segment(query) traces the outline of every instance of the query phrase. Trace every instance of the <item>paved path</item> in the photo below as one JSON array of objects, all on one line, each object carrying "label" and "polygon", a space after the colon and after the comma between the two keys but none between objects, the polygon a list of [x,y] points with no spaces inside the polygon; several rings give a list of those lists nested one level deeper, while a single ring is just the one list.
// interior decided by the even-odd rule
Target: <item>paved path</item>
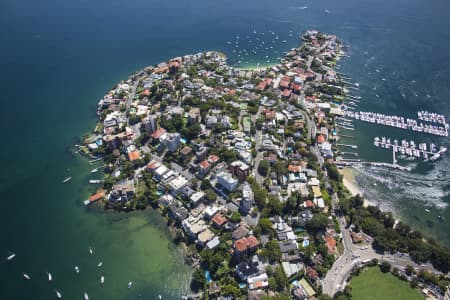
[{"label": "paved path", "polygon": [[[389,262],[392,266],[403,270],[409,265],[417,269],[425,269],[429,271],[436,272],[430,263],[420,265],[416,264],[409,256],[398,254],[382,254],[375,252],[371,244],[364,246],[358,246],[353,244],[351,239],[350,232],[346,227],[344,216],[337,216],[337,220],[341,229],[344,252],[334,263],[332,267],[327,273],[325,277],[322,281],[323,292],[331,296],[333,296],[336,292],[341,291],[345,288],[346,281],[355,266],[359,267],[375,258],[380,262],[385,261]],[[338,198],[335,192],[332,196],[332,201],[333,211],[338,208]]]}]

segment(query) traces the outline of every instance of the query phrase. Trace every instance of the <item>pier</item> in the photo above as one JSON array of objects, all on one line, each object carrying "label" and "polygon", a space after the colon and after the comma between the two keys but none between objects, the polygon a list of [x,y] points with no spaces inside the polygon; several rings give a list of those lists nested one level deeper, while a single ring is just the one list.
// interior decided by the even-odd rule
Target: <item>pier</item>
[{"label": "pier", "polygon": [[393,164],[381,162],[368,162],[357,160],[338,160],[340,161],[335,161],[336,166],[363,166],[363,165],[379,167],[385,167],[403,171],[411,171],[411,168],[398,165],[399,164]]},{"label": "pier", "polygon": [[339,144],[338,142],[337,146],[340,146],[349,147],[353,149],[358,149],[358,146],[357,145],[345,144]]},{"label": "pier", "polygon": [[438,150],[435,144],[431,143],[428,148],[427,143],[421,143],[417,144],[413,141],[409,141],[403,140],[400,143],[395,139],[392,144],[390,138],[383,137],[380,139],[379,137],[375,137],[373,142],[374,146],[383,148],[388,149],[392,148],[393,154],[393,163],[396,163],[395,153],[400,153],[406,156],[415,158],[419,158],[423,157],[426,162],[429,158],[432,162],[440,158],[442,154],[446,152],[447,148],[441,146]]}]

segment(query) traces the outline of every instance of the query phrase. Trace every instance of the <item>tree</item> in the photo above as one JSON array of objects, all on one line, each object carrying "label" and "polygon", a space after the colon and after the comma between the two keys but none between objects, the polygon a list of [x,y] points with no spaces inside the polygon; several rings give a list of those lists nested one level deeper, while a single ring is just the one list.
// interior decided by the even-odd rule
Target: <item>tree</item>
[{"label": "tree", "polygon": [[257,226],[258,227],[262,234],[268,234],[274,231],[273,227],[272,229],[273,224],[271,220],[267,218],[260,218]]},{"label": "tree", "polygon": [[327,170],[328,177],[333,180],[338,181],[338,182],[341,181],[342,177],[337,168],[335,164],[327,163],[326,162],[325,166]]},{"label": "tree", "polygon": [[274,276],[276,284],[277,290],[281,292],[282,291],[285,289],[288,283],[288,279],[280,266],[277,266],[274,271]]},{"label": "tree", "polygon": [[321,213],[317,213],[319,214],[315,214],[312,219],[305,224],[305,228],[310,232],[314,234],[317,233],[317,232],[325,229],[328,223],[328,218],[325,214]]},{"label": "tree", "polygon": [[210,188],[211,188],[211,184],[209,180],[207,179],[205,179],[201,181],[201,186],[200,186],[202,190],[206,190]]},{"label": "tree", "polygon": [[239,212],[233,212],[229,219],[231,221],[229,222],[235,223],[239,223],[241,220],[241,216]]},{"label": "tree", "polygon": [[417,277],[415,277],[411,280],[410,285],[412,288],[416,288],[418,286],[419,280],[418,281]]},{"label": "tree", "polygon": [[391,268],[391,264],[390,263],[386,261],[382,261],[382,263],[380,265],[380,270],[384,273],[390,272]]},{"label": "tree", "polygon": [[277,241],[273,239],[272,238],[260,252],[260,254],[263,258],[267,259],[272,262],[276,262],[280,260],[282,255],[282,254]]},{"label": "tree", "polygon": [[267,175],[269,171],[270,166],[268,161],[266,160],[262,160],[259,162],[258,169],[259,174],[263,176],[267,176]]},{"label": "tree", "polygon": [[410,265],[407,265],[405,270],[407,275],[409,276],[414,272],[414,268]]},{"label": "tree", "polygon": [[203,288],[206,282],[204,271],[201,269],[196,269],[193,274],[192,276],[191,287],[192,290],[197,291]]},{"label": "tree", "polygon": [[288,170],[286,166],[285,162],[281,161],[282,160],[278,160],[274,163],[273,168],[275,172],[276,172],[278,176],[285,175],[289,174],[288,173]]},{"label": "tree", "polygon": [[216,202],[215,201],[217,198],[217,194],[210,188],[208,188],[205,193],[206,200],[210,203]]}]

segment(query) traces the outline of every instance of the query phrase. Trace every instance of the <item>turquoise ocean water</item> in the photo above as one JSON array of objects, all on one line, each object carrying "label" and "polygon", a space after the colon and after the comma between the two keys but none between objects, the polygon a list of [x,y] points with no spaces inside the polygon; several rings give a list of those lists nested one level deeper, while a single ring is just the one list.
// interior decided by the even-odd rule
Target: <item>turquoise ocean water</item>
[{"label": "turquoise ocean water", "polygon": [[[271,63],[285,51],[298,45],[298,35],[308,29],[317,29],[336,34],[349,46],[348,57],[341,62],[341,70],[360,83],[361,109],[413,116],[419,108],[438,111],[449,116],[450,76],[450,22],[446,16],[450,5],[447,1],[358,1],[354,0],[334,1],[214,1],[98,0],[84,1],[0,1],[0,118],[1,158],[0,189],[1,198],[0,225],[3,231],[0,240],[0,255],[7,256],[10,250],[17,253],[16,259],[10,263],[0,262],[0,295],[2,299],[47,299],[55,296],[54,289],[60,290],[66,299],[80,299],[86,290],[93,299],[155,299],[159,293],[165,299],[174,299],[186,289],[189,273],[178,250],[169,240],[163,219],[150,210],[131,214],[117,214],[83,208],[81,203],[94,189],[86,183],[89,179],[98,177],[89,172],[92,168],[85,159],[71,154],[70,147],[94,126],[96,103],[110,87],[137,69],[172,57],[205,50],[225,51],[231,63],[242,66]],[[366,169],[360,169],[359,182],[369,196],[383,207],[391,209],[400,217],[446,244],[450,244],[450,212],[448,207],[449,163],[448,156],[434,165],[418,164],[418,170],[408,174]],[[410,138],[402,132],[356,123],[353,142],[358,144],[360,157],[373,160],[389,160],[389,154],[373,148],[371,142],[374,135]],[[416,136],[417,141],[431,140],[448,147],[448,139]],[[54,280],[50,284],[46,279],[46,271],[53,273]],[[24,281],[21,272],[30,273],[32,280]],[[67,175],[74,177],[68,184],[60,184]],[[76,264],[81,268],[79,276],[72,270]],[[435,219],[440,214],[447,219],[441,223]],[[105,284],[101,286],[98,279],[105,275]],[[135,283],[129,291],[126,286],[130,280]],[[88,247],[93,247],[95,255],[89,256]],[[432,188],[425,185],[428,180],[434,184]],[[413,187],[406,186],[404,182],[413,182]],[[103,262],[102,268],[96,267],[99,261]]]}]

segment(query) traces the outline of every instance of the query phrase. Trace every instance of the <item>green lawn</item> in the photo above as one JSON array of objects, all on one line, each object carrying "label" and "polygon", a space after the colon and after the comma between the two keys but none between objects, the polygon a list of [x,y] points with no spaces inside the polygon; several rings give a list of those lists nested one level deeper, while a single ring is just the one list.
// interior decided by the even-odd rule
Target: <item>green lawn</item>
[{"label": "green lawn", "polygon": [[352,288],[352,299],[357,300],[396,300],[401,299],[416,300],[423,300],[424,298],[417,290],[410,287],[409,282],[403,281],[394,276],[390,273],[382,273],[378,267],[371,267],[361,272],[360,275],[353,278],[350,284]]}]

